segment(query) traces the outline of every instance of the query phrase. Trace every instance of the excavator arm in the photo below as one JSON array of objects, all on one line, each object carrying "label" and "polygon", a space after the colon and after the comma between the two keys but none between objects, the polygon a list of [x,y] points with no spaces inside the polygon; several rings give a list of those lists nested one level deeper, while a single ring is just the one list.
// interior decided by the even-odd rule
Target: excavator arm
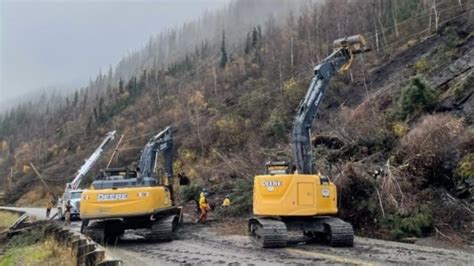
[{"label": "excavator arm", "polygon": [[313,166],[311,141],[311,132],[312,124],[317,114],[320,104],[329,84],[331,78],[339,71],[349,69],[352,62],[353,55],[359,53],[368,51],[364,37],[360,35],[356,35],[347,38],[339,39],[334,42],[334,52],[326,58],[314,68],[314,76],[304,98],[299,105],[293,126],[292,135],[292,139],[294,158],[297,170],[299,174],[313,174]]},{"label": "excavator arm", "polygon": [[173,160],[172,153],[173,145],[172,128],[168,127],[162,131],[151,138],[145,146],[142,151],[138,164],[138,168],[139,172],[138,177],[138,183],[145,177],[149,177],[156,178],[156,167],[159,153],[163,153],[164,167],[163,165],[164,174],[163,179],[161,183],[168,186],[172,184],[173,178],[173,165],[172,167]]}]

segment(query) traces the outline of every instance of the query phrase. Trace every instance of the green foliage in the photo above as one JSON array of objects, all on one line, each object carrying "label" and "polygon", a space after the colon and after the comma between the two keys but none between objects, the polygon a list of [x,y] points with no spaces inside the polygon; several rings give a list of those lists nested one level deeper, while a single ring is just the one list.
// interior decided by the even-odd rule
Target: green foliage
[{"label": "green foliage", "polygon": [[465,155],[461,161],[460,161],[457,169],[457,173],[460,177],[465,178],[469,177],[474,176],[474,153],[470,153],[466,155]]},{"label": "green foliage", "polygon": [[173,64],[169,67],[168,66],[167,73],[169,75],[176,75],[181,74],[184,72],[190,71],[190,70],[194,69],[193,59],[189,54],[185,54],[187,55],[181,60]]},{"label": "green foliage", "polygon": [[433,108],[436,103],[438,95],[435,90],[434,90],[424,81],[419,77],[417,76],[411,79],[411,84],[403,88],[398,102],[399,111],[402,118],[407,118],[407,117],[420,114],[420,113],[429,111]]},{"label": "green foliage", "polygon": [[[50,259],[53,258],[54,252],[53,248],[44,241],[46,236],[45,235],[46,224],[36,224],[32,230],[13,236],[8,242],[5,253],[0,258],[0,266],[15,265],[42,265],[48,262],[57,263]],[[60,258],[58,262],[61,260],[65,264],[65,258]]]},{"label": "green foliage", "polygon": [[338,189],[338,195],[341,195],[340,202],[340,209],[342,217],[352,222],[356,228],[364,229],[365,227],[369,227],[374,224],[377,219],[379,208],[377,203],[376,186],[375,180],[367,174],[362,165],[354,163],[355,164],[349,164],[345,170],[345,174],[348,179],[341,184],[337,184]]},{"label": "green foliage", "polygon": [[395,122],[392,127],[393,131],[394,135],[400,138],[406,135],[409,129],[409,127],[406,123],[399,121],[397,122]]},{"label": "green foliage", "polygon": [[393,238],[398,240],[405,237],[421,237],[428,233],[432,231],[433,225],[433,218],[431,210],[427,205],[421,205],[415,212],[409,215],[403,215],[399,213],[389,214],[383,222],[384,226],[389,229]]},{"label": "green foliage", "polygon": [[39,225],[41,226],[37,226],[32,230],[27,233],[19,234],[12,237],[8,243],[9,247],[22,247],[32,245],[39,242],[40,241],[45,237],[45,232],[46,226],[44,225]]},{"label": "green foliage", "polygon": [[189,186],[181,186],[180,189],[180,198],[183,202],[187,202],[193,200],[197,200],[201,191],[202,191],[203,187],[199,184],[193,184]]},{"label": "green foliage", "polygon": [[447,44],[448,48],[454,48],[456,47],[463,42],[464,42],[464,38],[461,38],[458,33],[458,29],[457,26],[451,25],[441,26],[440,33],[443,37],[444,36],[445,43]]},{"label": "green foliage", "polygon": [[420,74],[428,72],[430,68],[430,62],[425,58],[423,58],[419,60],[415,63],[415,69],[417,74]]},{"label": "green foliage", "polygon": [[455,172],[457,179],[458,187],[463,189],[468,192],[468,195],[472,198],[470,199],[474,199],[474,153],[470,153],[465,155],[459,163],[457,168]]},{"label": "green foliage", "polygon": [[231,206],[224,209],[218,209],[216,214],[220,217],[225,217],[229,216],[236,217],[241,217],[247,215],[252,212],[252,203],[253,187],[253,183],[245,180],[239,180],[235,185],[235,192],[230,194]]},{"label": "green foliage", "polygon": [[12,213],[7,211],[0,211],[0,232],[14,224],[14,223],[19,217],[16,213]]},{"label": "green foliage", "polygon": [[240,116],[236,115],[228,114],[230,115],[225,115],[221,116],[221,118],[216,121],[215,126],[218,136],[217,143],[220,148],[226,149],[230,149],[243,144],[245,142],[246,138],[245,121]]},{"label": "green foliage", "polygon": [[[52,248],[46,245],[46,243],[38,243],[26,246],[9,248],[5,254],[0,258],[0,266],[23,265],[53,265],[56,263],[52,263],[51,257],[54,256]],[[60,262],[65,263],[58,258],[58,263]]]},{"label": "green foliage", "polygon": [[73,101],[73,105],[76,106],[78,102],[79,98],[79,96],[78,91],[75,91]]},{"label": "green foliage", "polygon": [[224,30],[222,35],[221,52],[221,58],[219,64],[219,65],[221,68],[225,68],[228,60],[228,57],[226,49],[225,40],[225,33]]},{"label": "green foliage", "polygon": [[283,91],[285,100],[287,101],[289,105],[293,106],[297,107],[296,106],[301,100],[303,96],[304,98],[305,88],[302,86],[293,78],[291,78],[283,83]]},{"label": "green foliage", "polygon": [[474,87],[474,77],[473,72],[470,72],[470,73],[467,77],[460,80],[450,89],[451,94],[455,97],[456,100],[460,100],[463,96],[465,92]]},{"label": "green foliage", "polygon": [[247,34],[244,50],[245,55],[246,54],[250,54],[253,50],[253,62],[259,65],[261,65],[263,62],[261,51],[262,43],[262,35],[261,28],[262,27],[258,26],[257,27],[253,27],[253,29],[249,32]]},{"label": "green foliage", "polygon": [[281,140],[285,138],[286,134],[286,130],[288,122],[286,117],[280,112],[272,112],[272,113],[269,119],[265,125],[265,127],[270,134],[271,135]]}]

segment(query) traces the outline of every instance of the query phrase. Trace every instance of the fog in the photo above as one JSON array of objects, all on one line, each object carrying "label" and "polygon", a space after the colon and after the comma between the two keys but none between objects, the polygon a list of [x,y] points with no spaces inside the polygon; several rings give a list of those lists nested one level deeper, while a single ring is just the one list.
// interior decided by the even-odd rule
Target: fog
[{"label": "fog", "polygon": [[90,77],[95,77],[101,68],[105,72],[125,55],[144,46],[151,35],[197,17],[206,10],[211,10],[223,6],[229,0],[157,0],[153,1],[137,0],[123,0],[119,1],[105,0],[94,1],[80,0],[46,1],[9,1],[1,0],[1,34],[0,105],[15,102],[33,92],[47,88],[66,89],[86,85]]}]

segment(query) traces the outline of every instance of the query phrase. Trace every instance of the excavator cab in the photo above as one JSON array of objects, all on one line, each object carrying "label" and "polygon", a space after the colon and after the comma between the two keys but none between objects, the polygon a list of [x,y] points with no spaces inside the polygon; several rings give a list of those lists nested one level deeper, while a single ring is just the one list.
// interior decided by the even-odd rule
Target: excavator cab
[{"label": "excavator cab", "polygon": [[289,163],[285,161],[270,161],[266,163],[266,174],[270,175],[283,174],[290,174],[292,171]]}]

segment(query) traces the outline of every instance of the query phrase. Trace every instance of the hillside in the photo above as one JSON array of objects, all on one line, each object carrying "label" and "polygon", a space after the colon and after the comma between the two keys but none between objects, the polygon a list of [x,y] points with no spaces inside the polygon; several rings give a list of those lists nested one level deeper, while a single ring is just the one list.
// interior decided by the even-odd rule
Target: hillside
[{"label": "hillside", "polygon": [[[184,172],[191,177],[195,189],[203,185],[218,195],[230,192],[235,202],[230,215],[249,215],[251,211],[251,192],[253,175],[263,172],[265,160],[290,157],[289,135],[295,110],[306,90],[315,64],[330,52],[332,40],[345,35],[364,33],[368,38],[373,51],[356,59],[350,72],[344,73],[333,79],[313,128],[315,163],[321,173],[328,176],[338,185],[341,215],[353,224],[360,234],[394,239],[436,233],[450,240],[460,242],[466,239],[472,221],[473,171],[473,61],[474,45],[472,1],[437,1],[435,6],[426,5],[424,1],[333,1],[309,5],[276,24],[274,16],[268,17],[266,22],[254,25],[240,35],[241,42],[231,49],[226,36],[233,35],[224,31],[214,43],[215,50],[198,43],[194,52],[174,57],[174,61],[165,67],[154,64],[136,67],[137,75],[122,78],[116,85],[101,74],[97,82],[107,86],[92,86],[67,98],[64,103],[45,102],[41,109],[27,103],[12,110],[0,118],[0,178],[6,179],[13,169],[13,182],[6,193],[10,202],[24,203],[41,202],[46,193],[32,171],[26,167],[31,160],[58,192],[67,178],[71,177],[107,131],[115,129],[126,136],[113,166],[132,165],[149,135],[171,124],[177,130],[175,172]],[[93,172],[104,166],[111,150]]]}]

